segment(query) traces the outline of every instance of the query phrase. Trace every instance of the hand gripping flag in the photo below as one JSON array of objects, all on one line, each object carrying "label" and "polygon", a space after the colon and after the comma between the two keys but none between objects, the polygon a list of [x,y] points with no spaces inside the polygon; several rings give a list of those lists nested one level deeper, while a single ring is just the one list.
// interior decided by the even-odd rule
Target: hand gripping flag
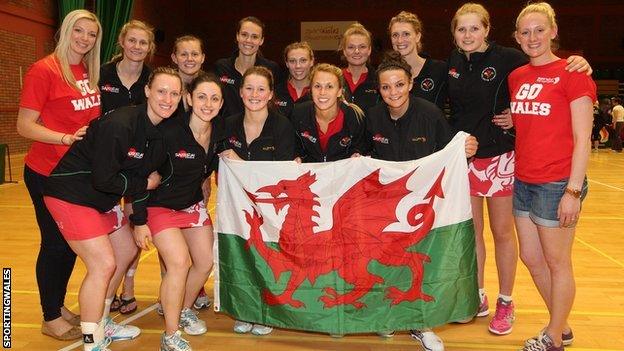
[{"label": "hand gripping flag", "polygon": [[257,162],[221,160],[217,206],[217,234],[215,277],[215,310],[225,312],[240,320],[279,327],[339,334],[426,328],[474,316],[479,305],[473,229],[464,145],[466,133],[459,133],[443,150],[422,159],[406,162],[391,162],[362,157],[321,164],[298,164],[294,162]]}]

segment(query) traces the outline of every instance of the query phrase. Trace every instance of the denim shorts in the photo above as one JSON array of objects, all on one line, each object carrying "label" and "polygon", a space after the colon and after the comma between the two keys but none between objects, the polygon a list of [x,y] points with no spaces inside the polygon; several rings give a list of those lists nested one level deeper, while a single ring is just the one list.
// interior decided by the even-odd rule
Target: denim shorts
[{"label": "denim shorts", "polygon": [[[538,184],[534,184],[523,182],[516,178],[515,180],[513,198],[513,215],[517,217],[528,217],[537,225],[554,228],[559,227],[559,220],[557,212],[560,201],[565,192],[568,183],[568,179],[546,183]],[[588,190],[587,179],[585,179],[583,183],[581,195],[581,203],[586,195]]]}]

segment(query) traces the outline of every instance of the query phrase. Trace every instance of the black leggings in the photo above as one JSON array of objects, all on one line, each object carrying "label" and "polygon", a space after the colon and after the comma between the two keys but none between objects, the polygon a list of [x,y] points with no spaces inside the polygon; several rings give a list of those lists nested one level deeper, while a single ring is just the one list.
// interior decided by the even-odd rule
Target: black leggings
[{"label": "black leggings", "polygon": [[36,274],[44,320],[51,321],[61,316],[61,308],[64,304],[67,287],[76,260],[76,256],[60,232],[56,223],[47,209],[43,200],[43,187],[47,177],[36,172],[25,165],[24,170],[24,181],[31,197],[35,209],[36,219],[41,233],[41,243],[36,265]]}]

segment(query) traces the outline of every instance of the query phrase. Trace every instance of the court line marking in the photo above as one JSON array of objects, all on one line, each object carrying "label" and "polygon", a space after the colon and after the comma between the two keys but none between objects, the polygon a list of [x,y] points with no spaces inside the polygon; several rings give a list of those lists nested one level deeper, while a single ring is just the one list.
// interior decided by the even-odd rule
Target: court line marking
[{"label": "court line marking", "polygon": [[599,249],[583,240],[576,236],[575,235],[575,240],[578,241],[592,250],[599,254],[623,268],[624,268],[624,264],[620,262],[616,259],[605,253]]},{"label": "court line marking", "polygon": [[596,180],[590,179],[588,177],[588,181],[594,183],[607,187],[621,191],[624,191],[624,189],[622,188],[607,184]]}]

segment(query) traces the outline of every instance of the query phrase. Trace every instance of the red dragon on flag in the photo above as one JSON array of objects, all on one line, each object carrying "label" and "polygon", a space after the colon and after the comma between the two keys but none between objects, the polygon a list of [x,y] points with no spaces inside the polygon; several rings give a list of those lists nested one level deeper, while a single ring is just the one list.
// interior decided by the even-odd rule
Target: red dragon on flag
[{"label": "red dragon on flag", "polygon": [[[427,302],[435,299],[422,291],[424,264],[430,261],[429,255],[407,250],[425,238],[430,231],[435,219],[434,203],[436,198],[444,198],[442,185],[445,169],[442,169],[420,203],[413,205],[407,213],[407,222],[414,229],[410,232],[384,231],[389,225],[398,221],[397,210],[400,201],[412,192],[405,186],[415,170],[387,184],[381,183],[379,168],[359,181],[338,198],[332,209],[333,228],[315,233],[312,228],[318,226],[313,217],[320,217],[314,207],[319,205],[316,194],[310,188],[316,181],[316,175],[309,171],[295,179],[279,181],[275,184],[261,187],[253,193],[245,192],[255,206],[252,211],[243,210],[251,231],[245,248],[254,248],[270,267],[276,282],[282,273],[291,272],[285,291],[277,294],[265,288],[262,293],[263,301],[269,305],[289,305],[295,308],[306,307],[303,302],[293,298],[293,294],[306,278],[313,286],[319,276],[335,271],[343,280],[354,287],[343,294],[328,286],[322,289],[324,294],[318,298],[326,309],[341,305],[353,305],[357,310],[367,305],[359,300],[370,291],[374,285],[384,283],[384,278],[369,271],[368,266],[374,260],[383,265],[397,267],[407,267],[411,272],[411,285],[406,291],[394,286],[388,286],[385,296],[391,305],[419,300]],[[288,207],[281,229],[276,249],[263,241],[261,230],[264,221],[258,210],[259,204],[272,204],[276,213]]]}]

